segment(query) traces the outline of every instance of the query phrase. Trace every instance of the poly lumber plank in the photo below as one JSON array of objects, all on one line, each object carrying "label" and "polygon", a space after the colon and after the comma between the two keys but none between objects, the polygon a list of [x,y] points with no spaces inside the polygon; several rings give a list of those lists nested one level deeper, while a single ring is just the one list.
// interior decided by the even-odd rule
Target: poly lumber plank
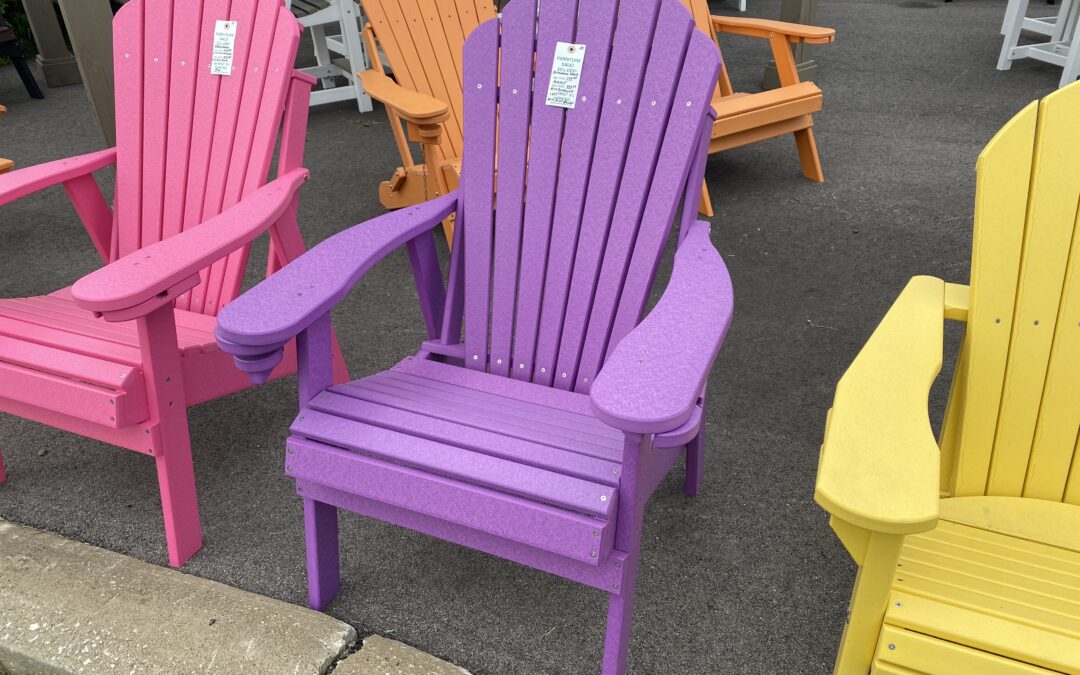
[{"label": "poly lumber plank", "polygon": [[290,428],[294,434],[397,464],[558,507],[603,518],[610,518],[609,506],[614,500],[615,488],[461,447],[460,443],[447,439],[434,440],[350,418],[354,416],[364,418],[363,411],[350,412],[352,401],[347,397],[336,395],[314,402],[312,409],[302,411]]},{"label": "poly lumber plank", "polygon": [[[529,129],[533,92],[533,48],[507,51],[501,63],[501,92],[498,131],[499,162],[498,189],[499,197],[495,225],[496,229],[494,267],[492,278],[491,354],[489,368],[491,373],[503,376],[509,375],[511,366],[511,350],[523,227],[525,186],[527,170]],[[524,44],[535,39],[537,8],[536,0],[517,0],[508,5],[502,20],[503,39],[511,43]]]},{"label": "poly lumber plank", "polygon": [[[189,175],[189,163],[191,152],[191,139],[195,115],[177,115],[168,115],[168,133],[167,155],[164,159],[164,180],[169,189],[165,190],[162,210],[161,237],[166,238],[179,233],[182,227],[184,202]],[[175,5],[173,20],[175,31],[171,46],[173,66],[170,72],[169,101],[193,101],[200,69],[198,58],[200,41],[205,34],[198,28],[202,25],[202,12],[205,3],[180,3]],[[205,35],[208,41],[212,36]]]},{"label": "poly lumber plank", "polygon": [[117,391],[40,371],[26,368],[0,361],[0,398],[5,398],[92,422],[106,427],[119,428],[140,422],[148,418],[145,389],[140,387],[130,392]]},{"label": "poly lumber plank", "polygon": [[626,164],[632,164],[640,159],[629,154],[631,133],[635,122],[648,54],[637,46],[654,32],[657,16],[657,5],[645,2],[623,4],[613,44],[611,62],[615,67],[609,75],[589,189],[585,205],[579,242],[561,334],[555,382],[560,389],[570,389],[583,346],[585,329],[596,297],[596,285]]},{"label": "poly lumber plank", "polygon": [[440,518],[595,565],[602,562],[613,538],[614,525],[607,521],[536,503],[488,489],[382,461],[313,441],[293,436],[287,442],[286,474],[294,478],[313,482],[416,512]]},{"label": "poly lumber plank", "polygon": [[893,590],[886,614],[885,623],[1030,664],[1064,672],[1080,672],[1080,640],[1047,630],[936,600]]},{"label": "poly lumber plank", "polygon": [[940,504],[941,519],[1003,534],[1025,541],[1036,542],[1070,550],[1080,552],[1080,507],[1038,499],[1001,497],[968,497],[942,500]]},{"label": "poly lumber plank", "polygon": [[1012,335],[992,460],[987,485],[988,495],[1021,496],[1042,397],[1076,215],[1076,206],[1080,196],[1080,173],[1074,170],[1078,159],[1076,150],[1080,145],[1080,126],[1073,124],[1078,107],[1074,102],[1077,92],[1074,88],[1066,98],[1047,97],[1040,104],[1033,171]]},{"label": "poly lumber plank", "polygon": [[161,240],[164,194],[169,188],[165,182],[167,131],[170,110],[169,87],[173,60],[171,52],[173,14],[176,3],[164,2],[144,2],[144,49],[139,56],[143,62],[143,120],[141,166],[142,174],[140,184],[142,188],[141,213],[138,221],[141,228],[140,247]]},{"label": "poly lumber plank", "polygon": [[978,673],[982,675],[1048,675],[1053,672],[1045,669],[907,630],[885,625],[882,630],[875,656],[874,673]]},{"label": "poly lumber plank", "polygon": [[420,413],[339,395],[332,392],[325,392],[310,403],[313,409],[419,437],[459,446],[468,450],[502,458],[610,486],[618,486],[621,471],[619,463],[564,450],[543,444],[524,440]]},{"label": "poly lumber plank", "polygon": [[41,370],[84,382],[114,389],[136,390],[141,385],[140,370],[130,365],[125,365],[7,337],[0,336],[0,360],[36,370]]}]

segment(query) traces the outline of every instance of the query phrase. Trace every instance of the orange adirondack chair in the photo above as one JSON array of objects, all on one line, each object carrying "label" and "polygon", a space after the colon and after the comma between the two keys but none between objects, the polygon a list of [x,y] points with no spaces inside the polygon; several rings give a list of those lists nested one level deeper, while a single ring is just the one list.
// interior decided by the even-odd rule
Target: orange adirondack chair
[{"label": "orange adirondack chair", "polygon": [[[404,2],[400,0],[360,0],[368,21],[363,33],[372,68],[359,74],[369,95],[385,105],[403,164],[380,187],[380,201],[388,209],[397,209],[426,201],[458,187],[463,145],[462,47],[467,36],[480,24],[496,16],[496,7],[488,0],[447,0],[439,2]],[[409,140],[422,144],[424,161],[416,165],[409,145]],[[452,240],[453,219],[452,215],[444,224],[448,242]],[[380,47],[389,62],[384,65],[380,55]],[[385,65],[390,67],[394,78],[386,76]],[[408,134],[402,129],[402,120],[408,125]]]},{"label": "orange adirondack chair", "polygon": [[[779,88],[756,93],[734,92],[724,63],[712,104],[717,113],[709,148],[712,154],[790,133],[794,134],[803,175],[812,180],[822,182],[824,177],[813,133],[812,114],[822,110],[822,92],[813,82],[801,82],[789,43],[825,44],[833,42],[836,33],[833,29],[755,18],[710,15],[707,0],[681,0],[689,8],[699,29],[713,36],[719,49],[718,32],[767,39],[770,43],[781,84]],[[703,186],[702,213],[713,216],[707,188]]]}]

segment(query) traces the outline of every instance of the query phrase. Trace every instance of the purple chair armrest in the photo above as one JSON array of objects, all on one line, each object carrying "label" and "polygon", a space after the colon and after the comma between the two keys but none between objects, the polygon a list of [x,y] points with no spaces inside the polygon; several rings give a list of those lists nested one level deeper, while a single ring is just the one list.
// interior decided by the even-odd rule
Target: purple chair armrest
[{"label": "purple chair armrest", "polygon": [[672,276],[662,297],[649,315],[616,345],[590,391],[591,407],[599,419],[625,432],[648,434],[663,433],[677,428],[690,418],[731,321],[733,300],[730,278],[722,259],[709,239],[709,223],[699,221],[694,224],[676,252]]},{"label": "purple chair armrest", "polygon": [[88,174],[115,163],[116,157],[115,147],[105,150],[28,167],[11,172],[0,176],[0,206],[45,188],[51,187]]},{"label": "purple chair armrest", "polygon": [[104,315],[107,320],[122,321],[144,315],[198,284],[200,270],[253,240],[273,224],[289,206],[299,188],[308,178],[307,169],[295,169],[263,186],[220,214],[198,226],[132,253],[80,279],[72,288],[73,299],[83,308]]},{"label": "purple chair armrest", "polygon": [[219,314],[216,335],[221,349],[237,357],[237,366],[256,377],[265,365],[275,363],[282,347],[341,301],[370,268],[392,251],[429,230],[458,208],[458,193],[454,191],[434,200],[386,214],[352,227],[327,239],[225,307]]}]

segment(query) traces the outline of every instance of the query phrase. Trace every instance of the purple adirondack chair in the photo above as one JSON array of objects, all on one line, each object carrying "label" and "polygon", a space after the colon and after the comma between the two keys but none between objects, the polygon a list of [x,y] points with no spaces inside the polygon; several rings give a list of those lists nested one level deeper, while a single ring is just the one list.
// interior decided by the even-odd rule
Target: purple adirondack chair
[{"label": "purple adirondack chair", "polygon": [[[701,478],[704,383],[731,319],[732,291],[724,264],[709,240],[709,225],[695,220],[712,118],[710,102],[721,62],[716,47],[675,0],[568,0],[535,0],[512,0],[500,18],[481,25],[464,44],[465,149],[461,191],[386,215],[333,236],[224,309],[216,329],[220,345],[257,379],[274,366],[286,341],[298,335],[301,409],[287,443],[286,468],[305,504],[310,604],[323,609],[339,590],[337,508],[350,510],[529,565],[610,593],[604,673],[625,672],[645,502],[685,450],[687,459],[686,492],[695,495]],[[430,339],[416,353],[386,372],[338,386],[331,384],[330,312],[370,267],[402,243],[407,247]],[[584,44],[587,52],[573,110],[545,104],[557,42]],[[660,302],[640,320],[681,200],[683,205],[673,274]],[[445,291],[430,228],[455,211],[459,218]]]},{"label": "purple adirondack chair", "polygon": [[[70,287],[45,296],[0,300],[0,410],[154,457],[157,466],[169,560],[179,567],[202,546],[186,408],[250,387],[250,381],[230,366],[231,357],[218,349],[212,332],[219,309],[239,294],[251,241],[268,230],[272,239],[268,273],[305,251],[296,220],[300,187],[309,173],[302,167],[309,98],[314,79],[292,69],[300,39],[300,26],[279,0],[130,0],[117,15],[113,24],[118,147],[0,175],[0,206],[44,188],[63,184],[105,266]],[[211,71],[219,21],[234,28],[230,73]],[[109,207],[91,173],[116,163],[115,211]],[[281,137],[277,179],[267,182],[275,145]],[[272,375],[287,375],[296,361],[290,354]],[[340,380],[347,379],[339,356]],[[0,456],[0,484],[6,477]]]}]

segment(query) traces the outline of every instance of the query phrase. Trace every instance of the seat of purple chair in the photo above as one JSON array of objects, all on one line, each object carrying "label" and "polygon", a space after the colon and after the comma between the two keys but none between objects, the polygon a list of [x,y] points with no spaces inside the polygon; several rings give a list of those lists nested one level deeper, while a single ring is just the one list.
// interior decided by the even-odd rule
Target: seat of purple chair
[{"label": "seat of purple chair", "polygon": [[[318,395],[294,423],[288,446],[287,473],[292,477],[365,494],[374,489],[390,502],[445,519],[448,503],[463,502],[452,517],[458,524],[487,529],[527,512],[535,527],[511,527],[504,534],[514,540],[591,563],[601,563],[611,550],[613,527],[609,527],[617,508],[624,435],[592,416],[587,395],[553,389],[441,363],[410,357],[384,373],[336,386]],[[424,491],[395,490],[393,472],[386,465],[411,467],[429,474]],[[524,508],[526,503],[545,505],[544,509]],[[549,536],[556,529],[563,533],[559,538]],[[506,518],[491,518],[501,512]]]}]

